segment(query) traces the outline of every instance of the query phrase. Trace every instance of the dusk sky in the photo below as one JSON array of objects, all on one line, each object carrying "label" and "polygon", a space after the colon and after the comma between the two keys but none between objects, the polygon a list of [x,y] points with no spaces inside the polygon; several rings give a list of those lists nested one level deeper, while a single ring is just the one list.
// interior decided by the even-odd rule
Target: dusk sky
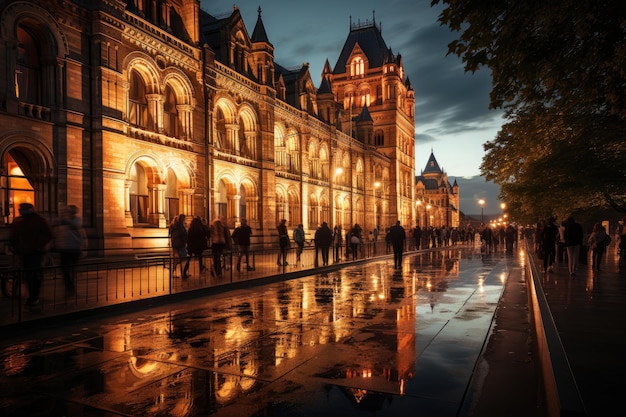
[{"label": "dusk sky", "polygon": [[446,56],[448,43],[457,37],[447,27],[439,25],[437,18],[443,8],[439,5],[432,8],[429,0],[333,0],[304,1],[299,0],[201,0],[202,9],[217,17],[232,12],[234,4],[239,8],[249,34],[254,30],[258,14],[257,9],[261,7],[263,21],[269,40],[273,44],[276,63],[291,69],[308,61],[313,82],[319,88],[322,69],[327,58],[333,68],[349,33],[350,18],[355,23],[375,20],[381,27],[384,40],[394,53],[402,55],[405,70],[415,91],[416,102],[415,114],[416,169],[418,174],[424,168],[432,150],[437,160],[452,182],[456,179],[460,186],[461,210],[467,214],[481,213],[477,201],[481,198],[486,199],[485,214],[500,213],[500,204],[497,198],[499,187],[479,176],[484,149],[482,144],[494,139],[503,121],[501,111],[490,111],[488,107],[491,79],[488,69],[482,69],[475,74],[465,73],[460,59],[454,55]]}]

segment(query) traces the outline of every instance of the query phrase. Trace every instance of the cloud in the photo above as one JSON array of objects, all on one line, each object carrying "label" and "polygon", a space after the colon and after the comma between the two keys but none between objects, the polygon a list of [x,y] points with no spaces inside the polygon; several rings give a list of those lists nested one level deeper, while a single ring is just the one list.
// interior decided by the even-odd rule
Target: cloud
[{"label": "cloud", "polygon": [[478,199],[484,199],[486,202],[483,209],[485,215],[495,215],[501,213],[500,202],[497,197],[499,193],[499,186],[491,182],[485,181],[484,177],[478,176],[468,178],[464,177],[454,178],[449,176],[450,183],[454,183],[455,178],[459,186],[460,200],[460,208],[463,213],[475,217],[481,215],[481,208],[478,204]]}]

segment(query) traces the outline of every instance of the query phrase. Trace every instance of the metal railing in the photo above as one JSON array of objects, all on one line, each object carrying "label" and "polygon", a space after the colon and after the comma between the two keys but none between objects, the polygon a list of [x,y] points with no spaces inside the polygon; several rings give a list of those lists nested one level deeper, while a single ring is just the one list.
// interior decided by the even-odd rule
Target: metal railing
[{"label": "metal railing", "polygon": [[[148,254],[114,260],[108,259],[83,259],[73,268],[74,286],[70,290],[66,287],[62,267],[56,263],[41,267],[41,282],[39,299],[37,305],[26,305],[28,287],[22,268],[0,267],[0,284],[3,292],[0,301],[0,326],[7,325],[136,301],[169,296],[206,288],[228,285],[263,278],[305,273],[323,266],[320,252],[309,242],[305,246],[298,262],[296,249],[293,244],[287,251],[285,264],[281,261],[279,248],[248,251],[248,265],[243,255],[238,268],[239,253],[238,249],[223,252],[219,259],[222,269],[221,277],[215,274],[214,255],[209,249],[202,256],[202,264],[206,269],[201,268],[198,257],[184,258],[182,268],[179,259],[166,254]],[[364,242],[356,246],[357,251],[353,255],[351,245],[329,248],[329,264],[359,261],[376,257],[392,255],[392,248],[383,240]],[[406,251],[416,250],[413,242],[408,238],[405,247]],[[188,277],[183,277],[183,267],[189,261]]]}]

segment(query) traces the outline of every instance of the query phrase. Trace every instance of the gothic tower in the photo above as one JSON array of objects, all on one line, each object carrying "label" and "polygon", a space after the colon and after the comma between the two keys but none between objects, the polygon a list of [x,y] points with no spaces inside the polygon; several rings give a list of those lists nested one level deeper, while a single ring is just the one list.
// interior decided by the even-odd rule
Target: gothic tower
[{"label": "gothic tower", "polygon": [[342,131],[354,137],[359,137],[357,130],[364,109],[368,112],[373,122],[373,134],[365,136],[365,145],[373,147],[392,161],[390,172],[386,175],[378,173],[375,166],[366,167],[366,182],[370,188],[366,193],[377,193],[374,184],[378,184],[389,197],[388,204],[388,213],[397,213],[398,218],[404,226],[411,224],[414,213],[413,200],[413,189],[415,173],[414,150],[414,92],[405,74],[401,54],[394,54],[386,44],[382,36],[381,26],[377,25],[373,16],[372,21],[354,23],[350,21],[350,31],[332,73],[324,73],[323,77],[329,80],[334,96],[341,106],[339,117]]}]

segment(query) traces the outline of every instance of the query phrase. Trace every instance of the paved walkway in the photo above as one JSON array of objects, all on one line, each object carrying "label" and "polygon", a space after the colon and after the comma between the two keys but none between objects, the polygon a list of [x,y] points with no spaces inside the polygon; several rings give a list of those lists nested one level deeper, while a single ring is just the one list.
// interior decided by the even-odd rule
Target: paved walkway
[{"label": "paved walkway", "polygon": [[[544,417],[550,411],[538,393],[541,389],[528,316],[526,269],[532,264],[522,251],[513,255],[495,254],[484,258],[472,251],[456,249],[408,255],[402,271],[392,271],[392,259],[340,266],[312,276],[198,297],[179,303],[116,316],[111,315],[45,328],[30,328],[38,334],[17,334],[0,342],[2,365],[0,403],[1,415],[138,416],[165,416],[206,414],[243,417],[248,415],[303,416],[416,415],[423,416],[505,416]],[[573,280],[561,266],[539,279],[562,343],[587,416],[620,415],[622,381],[626,365],[622,355],[626,344],[626,277],[617,271],[615,249],[610,247],[604,271],[593,273],[588,266],[580,269]]]},{"label": "paved walkway", "polygon": [[555,267],[553,272],[542,275],[541,285],[547,301],[581,396],[587,416],[611,416],[623,415],[624,378],[626,374],[626,271],[620,273],[617,266],[617,253],[614,241],[606,252],[605,261],[599,272],[592,271],[590,262],[586,265],[581,265],[574,278],[570,277],[566,265],[561,264]]},{"label": "paved walkway", "polygon": [[[31,333],[3,340],[0,344],[5,372],[1,377],[0,410],[4,414],[89,416],[93,415],[152,416],[201,415],[230,416],[400,416],[409,415],[454,417],[463,414],[478,360],[491,330],[492,321],[507,280],[521,281],[522,270],[519,256],[499,254],[482,257],[471,248],[457,247],[408,255],[401,270],[394,270],[391,257],[319,270],[317,274],[192,298],[185,301],[126,314],[81,320],[70,325],[31,329]],[[526,356],[528,345],[521,348]]]}]

